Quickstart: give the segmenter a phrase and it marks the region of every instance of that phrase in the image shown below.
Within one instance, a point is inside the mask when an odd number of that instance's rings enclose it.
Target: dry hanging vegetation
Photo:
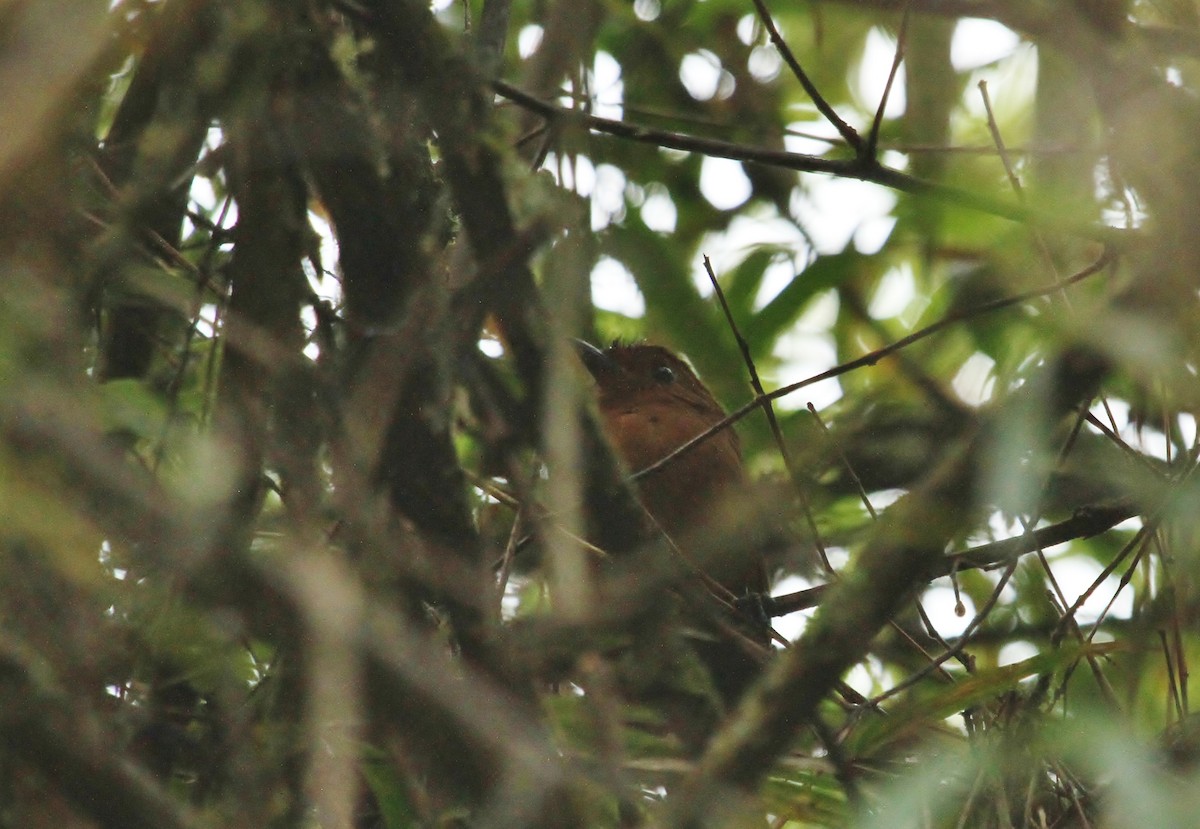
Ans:
[[[0,10],[0,825],[13,827],[440,826],[1192,827],[1200,810],[1200,737],[1189,711],[1189,661],[1197,646],[1200,275],[1200,6],[1190,0],[843,0],[467,1],[430,8],[414,0],[7,0]],[[684,352],[728,411],[774,542],[765,549],[776,598],[718,596],[646,522],[633,485],[606,442],[571,338],[647,340]],[[723,639],[762,649],[767,617],[784,632],[750,690],[720,698],[703,648]],[[720,556],[759,556],[762,535],[711,522],[704,536]],[[725,626],[696,609],[717,599]]]

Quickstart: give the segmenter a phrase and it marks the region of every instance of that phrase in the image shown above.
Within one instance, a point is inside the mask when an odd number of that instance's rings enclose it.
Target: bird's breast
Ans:
[[[694,531],[717,503],[743,480],[740,458],[732,432],[724,432],[713,436],[674,459],[667,465],[638,482],[641,499],[652,516],[673,536]],[[655,464],[709,428],[717,420],[681,410],[679,406],[650,405],[610,407],[603,411],[606,431],[624,463],[634,473]]]

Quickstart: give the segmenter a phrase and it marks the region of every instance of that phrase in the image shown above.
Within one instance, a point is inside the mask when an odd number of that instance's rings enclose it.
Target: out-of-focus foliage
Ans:
[[[1192,827],[1200,810],[1200,737],[1189,707],[1189,662],[1197,650],[1200,217],[1200,8],[1193,0],[825,1],[739,0],[466,0],[429,8],[414,0],[9,0],[0,6],[0,826],[463,826]],[[664,551],[637,535],[640,515],[589,415],[588,381],[565,342],[649,339],[684,353],[737,420],[745,460],[785,541],[769,551],[776,601],[760,605],[784,635],[760,682],[734,707],[719,706]],[[757,406],[738,335],[775,408],[779,437]],[[735,553],[752,542],[713,527],[714,544]],[[734,324],[714,297],[704,260],[710,257]]]

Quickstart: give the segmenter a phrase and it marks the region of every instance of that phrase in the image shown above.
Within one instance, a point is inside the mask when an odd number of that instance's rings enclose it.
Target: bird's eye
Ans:
[[[661,365],[653,369],[652,376],[655,381],[664,384],[669,384],[675,382],[675,372],[669,366]]]

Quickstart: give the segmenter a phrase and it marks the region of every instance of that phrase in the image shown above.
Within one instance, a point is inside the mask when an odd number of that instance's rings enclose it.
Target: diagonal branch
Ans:
[[[1012,562],[1024,555],[1073,540],[1093,537],[1111,529],[1121,522],[1140,514],[1143,510],[1139,505],[1129,501],[1080,507],[1069,519],[1018,536],[973,547],[947,556],[939,568],[938,576],[948,575],[952,572],[973,569],[985,569]],[[782,616],[819,605],[828,593],[829,585],[818,586],[772,598],[772,616]]]
[[[779,32],[769,11],[766,7],[764,0],[752,0],[760,19],[768,33],[771,41],[822,115],[831,123],[846,142],[860,155],[864,154],[865,145],[861,137],[854,128],[842,119],[828,102],[819,92],[799,63]]]
[[[538,98],[508,83],[497,80],[491,85],[503,97],[550,120],[564,119],[575,122],[597,133],[659,147],[810,173],[821,173],[870,182],[915,195],[926,196],[1017,222],[1035,225],[1047,230],[1099,241],[1117,248],[1126,247],[1141,236],[1137,233],[1091,223],[1083,223],[1011,202],[921,179],[884,165],[872,158],[835,159],[752,146],[649,127],[563,108]]]

